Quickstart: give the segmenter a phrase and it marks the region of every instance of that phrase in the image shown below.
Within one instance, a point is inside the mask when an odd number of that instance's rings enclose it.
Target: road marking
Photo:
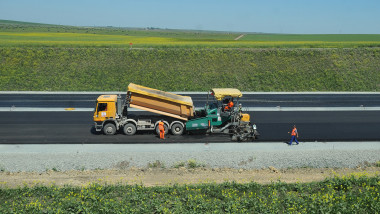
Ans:
[[[266,111],[270,112],[277,111],[293,111],[297,112],[302,111],[380,111],[380,107],[243,107],[244,112]],[[12,111],[17,112],[50,112],[69,111],[92,112],[94,111],[94,108],[46,108],[40,107],[42,108],[36,107],[16,107],[0,107],[0,112],[8,112]],[[134,112],[143,111],[138,109],[130,108],[128,111]],[[203,109],[203,107],[197,107],[196,110]]]
[[[298,112],[299,111],[380,111],[380,107],[250,107],[244,108],[243,106],[243,110],[246,111],[294,111]]]
[[[18,112],[51,112],[68,111],[81,111],[83,112],[94,111],[94,108],[54,108],[36,107],[17,107],[13,106],[11,107],[0,107],[0,112],[7,112],[11,111]]]

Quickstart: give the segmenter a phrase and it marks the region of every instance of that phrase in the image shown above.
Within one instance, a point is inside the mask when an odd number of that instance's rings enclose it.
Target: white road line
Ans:
[[[94,108],[54,108],[36,107],[0,107],[0,112],[7,112],[11,111],[18,112],[51,112],[70,111],[83,111],[87,112],[90,111],[94,111]]]
[[[246,111],[380,111],[380,107],[252,107],[244,108],[243,106],[243,110]]]
[[[254,112],[257,111],[266,111],[270,112],[279,111],[297,111],[295,112],[304,111],[380,111],[380,107],[248,107],[244,108],[243,106],[243,111],[247,112],[248,111]],[[13,112],[11,111],[18,112],[51,112],[70,111],[93,112],[95,108],[46,108],[40,107],[42,108],[34,107],[0,107],[0,112]],[[143,111],[141,110],[132,108],[128,110],[133,112],[137,111]],[[197,107],[196,110],[203,108],[201,107]]]

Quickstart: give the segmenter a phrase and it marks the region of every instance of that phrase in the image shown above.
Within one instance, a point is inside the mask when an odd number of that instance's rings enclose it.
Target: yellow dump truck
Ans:
[[[163,119],[166,135],[170,130],[173,135],[181,135],[186,131],[191,132],[200,130],[206,133],[215,133],[230,134],[233,141],[242,141],[256,138],[259,134],[256,129],[256,125],[250,123],[250,115],[242,112],[242,108],[239,99],[243,94],[237,89],[219,88],[210,90],[205,108],[195,111],[192,99],[188,96],[183,96],[130,83],[128,86],[128,91],[125,99],[123,100],[120,95],[102,95],[98,97],[95,111],[93,116],[95,131],[102,131],[107,135],[114,135],[118,130],[122,130],[125,135],[134,135],[136,131],[155,130],[159,134],[158,122]],[[235,106],[226,108],[226,101],[234,102]],[[131,108],[144,110],[138,113],[130,111]],[[214,98],[213,102],[209,103],[210,94]]]
[[[123,129],[124,134],[129,135],[134,135],[139,130],[156,130],[159,134],[158,125],[159,120],[164,120],[166,134],[170,129],[173,135],[180,135],[184,132],[185,123],[189,117],[194,117],[194,109],[191,97],[179,95],[130,83],[128,86],[128,91],[124,103],[120,96],[114,95],[102,95],[97,98],[97,106],[93,117],[94,119],[96,131],[102,131],[107,135],[114,135],[119,129]],[[127,111],[131,108],[135,108],[154,113],[149,115],[143,114],[134,115],[134,114]]]

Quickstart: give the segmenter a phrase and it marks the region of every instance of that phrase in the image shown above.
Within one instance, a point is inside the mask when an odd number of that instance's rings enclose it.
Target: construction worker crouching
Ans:
[[[159,120],[161,121],[158,123],[160,134],[160,139],[165,139],[165,129],[163,120]]]

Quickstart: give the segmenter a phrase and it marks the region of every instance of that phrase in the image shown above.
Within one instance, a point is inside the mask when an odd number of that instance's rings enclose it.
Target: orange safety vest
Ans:
[[[164,123],[163,122],[159,122],[158,124],[159,126],[159,130],[162,131],[164,130]]]
[[[297,129],[295,128],[293,128],[291,135],[294,136],[298,135],[297,134]]]
[[[232,101],[230,101],[224,108],[224,110],[230,110],[234,105]]]

